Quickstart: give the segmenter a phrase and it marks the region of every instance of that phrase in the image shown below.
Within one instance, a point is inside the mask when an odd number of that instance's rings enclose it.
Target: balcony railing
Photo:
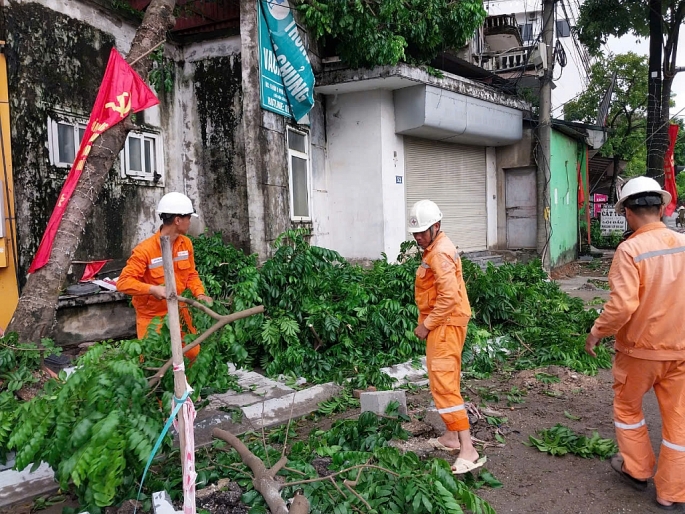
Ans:
[[[480,65],[485,69],[494,72],[516,69],[529,66],[532,67],[532,64],[529,59],[529,55],[534,47],[524,47],[517,49],[497,54],[491,53],[484,53],[481,57],[482,61]]]
[[[506,29],[513,28],[518,30],[519,26],[516,19],[515,15],[511,14],[512,15],[502,15],[490,16],[486,18],[484,27],[486,35],[492,32],[497,32]]]

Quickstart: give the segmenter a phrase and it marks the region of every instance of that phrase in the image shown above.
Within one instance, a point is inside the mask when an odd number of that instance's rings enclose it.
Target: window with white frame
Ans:
[[[289,169],[290,201],[290,205],[291,219],[295,221],[311,221],[310,187],[310,162],[309,139],[308,133],[295,130],[288,126],[287,131],[288,163]]]
[[[121,177],[149,182],[159,185],[163,185],[163,159],[162,144],[160,135],[146,132],[140,133],[134,132],[130,132],[127,137],[124,148],[121,155]]]
[[[86,129],[86,122],[73,118],[65,118],[58,120],[48,117],[48,143],[50,162],[53,166],[64,168],[70,168],[72,165]]]

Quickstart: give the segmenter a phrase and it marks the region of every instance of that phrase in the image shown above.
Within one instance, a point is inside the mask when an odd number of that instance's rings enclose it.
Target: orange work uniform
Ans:
[[[133,297],[132,302],[136,312],[137,337],[141,339],[146,335],[149,325],[154,318],[165,316],[168,311],[166,299],[159,300],[149,293],[151,286],[164,284],[164,275],[160,236],[158,232],[135,247],[117,282],[117,290]],[[179,295],[188,288],[195,297],[205,294],[204,288],[195,267],[193,245],[189,238],[179,234],[173,242],[172,251],[177,292]],[[191,333],[195,333],[190,314],[185,304],[179,304],[179,313],[187,328]],[[199,353],[201,347],[197,346],[185,354],[190,360],[194,360]]]
[[[652,476],[656,462],[642,408],[643,395],[653,388],[658,399],[662,420],[662,439],[657,470],[654,480],[658,497],[673,502],[685,502],[685,298],[680,291],[685,281],[685,236],[670,230],[661,221],[642,226],[618,246],[609,274],[611,296],[602,313],[593,326],[592,333],[595,337],[604,337],[616,334],[616,355],[613,366],[614,384],[614,419],[619,447],[624,460],[624,470],[636,479],[645,480]]]
[[[426,350],[427,366],[431,391],[438,411],[449,431],[461,431],[469,429],[469,422],[460,390],[461,357],[471,312],[462,273],[462,265],[455,246],[444,233],[440,232],[425,250],[415,279],[415,298],[419,313],[419,324],[423,323],[429,331]]]

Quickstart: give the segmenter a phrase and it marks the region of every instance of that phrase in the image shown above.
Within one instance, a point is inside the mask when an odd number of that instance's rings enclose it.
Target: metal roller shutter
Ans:
[[[424,199],[429,199],[437,203],[443,214],[443,230],[460,251],[478,251],[487,249],[486,184],[485,147],[467,146],[405,137],[405,163],[406,203],[408,211],[415,202]]]

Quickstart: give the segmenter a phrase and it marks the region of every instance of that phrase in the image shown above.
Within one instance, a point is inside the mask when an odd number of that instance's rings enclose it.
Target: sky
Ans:
[[[632,36],[625,36],[621,38],[610,38],[607,43],[607,47],[615,54],[624,53],[631,51],[641,55],[648,55],[649,49],[649,45],[648,40],[639,40]],[[671,108],[671,115],[672,117],[682,110],[678,116],[685,118],[685,71],[677,74],[673,84],[673,91],[676,95],[674,99],[676,106]],[[678,44],[679,50],[676,62],[677,66],[685,66],[685,31],[681,31]]]

